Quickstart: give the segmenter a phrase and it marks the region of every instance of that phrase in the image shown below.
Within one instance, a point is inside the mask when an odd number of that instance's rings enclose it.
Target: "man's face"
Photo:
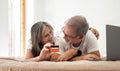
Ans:
[[[67,43],[74,44],[79,43],[80,39],[79,37],[76,33],[76,29],[70,26],[65,26],[63,29],[64,37],[63,37]]]

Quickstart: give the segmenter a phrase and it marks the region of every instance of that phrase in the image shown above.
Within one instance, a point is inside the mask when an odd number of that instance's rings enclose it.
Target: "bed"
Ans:
[[[120,61],[90,61],[86,60],[76,61],[71,62],[67,61],[63,62],[55,62],[49,61],[33,62],[29,62],[23,61],[23,58],[15,57],[1,57],[0,60],[0,71],[120,71]]]

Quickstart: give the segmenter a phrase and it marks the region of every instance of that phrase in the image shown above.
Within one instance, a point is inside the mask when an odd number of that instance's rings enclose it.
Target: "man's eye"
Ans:
[[[50,31],[50,35],[52,32],[53,31]]]

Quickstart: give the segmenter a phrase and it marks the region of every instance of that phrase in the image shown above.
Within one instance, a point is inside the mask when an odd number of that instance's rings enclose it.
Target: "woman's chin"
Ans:
[[[53,40],[49,40],[51,41],[48,41],[48,43],[53,43],[54,45],[54,41]]]

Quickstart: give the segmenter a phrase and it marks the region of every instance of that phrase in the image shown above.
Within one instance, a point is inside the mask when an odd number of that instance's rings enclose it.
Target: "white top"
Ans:
[[[60,36],[58,36],[54,37],[54,39],[55,45],[59,45],[59,40],[61,40],[59,37]],[[28,40],[27,47],[27,49],[32,49],[32,44],[31,40]],[[64,42],[62,42],[62,43],[63,43]],[[60,41],[60,42],[61,42],[61,41]]]
[[[27,49],[32,49],[32,43],[30,39],[27,44]]]
[[[89,53],[100,49],[98,48],[98,42],[95,36],[89,29],[85,37],[81,43],[78,47],[75,47],[68,43],[67,43],[64,41],[63,36],[61,36],[59,37],[60,40],[57,43],[59,43],[60,53],[62,53],[68,49],[70,48],[74,48],[75,49],[81,50],[84,55],[84,53]],[[61,39],[60,38],[61,38]]]
[[[66,43],[64,39],[63,38],[63,33],[58,34],[55,38],[55,44],[58,45],[59,45],[60,51],[60,53],[62,53],[66,51],[67,49],[72,48],[77,49],[82,51],[82,54],[87,53],[93,52],[94,51],[99,50],[98,46],[98,42],[94,34],[89,30],[88,31],[85,37],[81,43],[78,47],[75,47],[70,44]],[[29,40],[27,49],[32,49],[32,47],[31,40]]]

